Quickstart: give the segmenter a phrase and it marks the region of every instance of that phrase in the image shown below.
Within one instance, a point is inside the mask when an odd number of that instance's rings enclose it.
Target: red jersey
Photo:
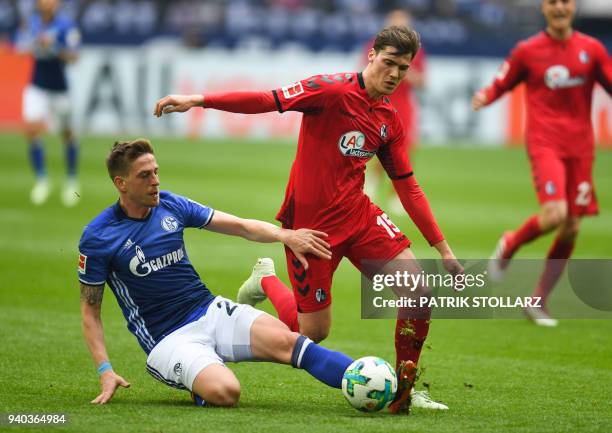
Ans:
[[[324,231],[338,241],[350,236],[354,221],[360,221],[370,205],[370,200],[363,192],[364,176],[366,164],[373,156],[378,155],[391,178],[398,178],[412,174],[412,169],[403,148],[404,133],[396,111],[386,96],[375,100],[367,95],[361,73],[342,73],[333,75],[318,75],[273,91],[279,113],[290,110],[303,112],[296,156],[286,190],[285,200],[276,218],[285,225],[294,228],[307,227]]]
[[[608,93],[612,93],[612,69],[609,56],[604,46],[596,39],[575,30],[568,40],[558,40],[543,31],[517,45],[502,66],[493,84],[485,89],[488,105],[521,82],[526,83],[527,113],[527,149],[532,155],[551,150],[563,157],[592,157],[594,153],[594,136],[591,119],[591,105],[593,86],[596,81],[602,85]]]
[[[348,239],[355,229],[356,225],[365,221],[372,204],[363,191],[365,165],[373,156],[377,156],[391,179],[404,207],[425,238],[433,245],[444,239],[424,194],[414,177],[404,145],[405,134],[397,113],[387,97],[373,99],[368,96],[361,73],[341,73],[332,75],[318,75],[269,92],[234,92],[204,95],[204,107],[239,113],[261,113],[273,111],[298,111],[303,113],[296,156],[292,168],[283,204],[276,218],[286,226],[295,229],[305,227],[324,231],[330,235],[329,242],[336,245]]]

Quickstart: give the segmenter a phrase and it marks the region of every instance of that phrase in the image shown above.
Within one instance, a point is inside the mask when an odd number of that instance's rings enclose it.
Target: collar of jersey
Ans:
[[[134,218],[127,215],[121,207],[118,200],[113,207],[116,218],[120,220],[125,219],[127,219],[138,222],[145,222],[149,220],[155,208],[152,208],[148,215],[144,218]]]

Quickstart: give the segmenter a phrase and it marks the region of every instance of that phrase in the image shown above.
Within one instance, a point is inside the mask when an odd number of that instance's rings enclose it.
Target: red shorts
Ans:
[[[593,158],[562,158],[551,152],[529,156],[532,170],[532,174],[537,196],[540,204],[555,200],[563,200],[567,202],[569,215],[574,216],[594,215],[598,213],[598,205],[592,179]]]
[[[375,205],[371,204],[365,217],[353,227],[351,235],[345,240],[337,244],[331,243],[332,256],[331,260],[327,260],[308,255],[309,270],[305,270],[290,249],[285,247],[288,272],[299,312],[308,313],[319,311],[329,306],[332,300],[331,289],[333,275],[342,258],[346,257],[366,276],[372,273],[371,264],[368,270],[367,260],[375,260],[379,263],[391,260],[406,248],[410,247],[411,243],[405,235],[396,227],[382,210]]]

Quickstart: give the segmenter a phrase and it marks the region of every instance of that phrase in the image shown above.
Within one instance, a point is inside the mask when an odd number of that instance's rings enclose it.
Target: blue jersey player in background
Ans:
[[[60,13],[60,0],[37,0],[37,9],[24,24],[17,34],[16,43],[19,50],[31,54],[34,58],[34,66],[31,81],[24,91],[23,100],[23,115],[26,136],[29,142],[30,161],[36,176],[36,182],[31,192],[30,198],[35,205],[42,205],[48,198],[51,187],[47,174],[42,136],[46,129],[48,120],[54,120],[60,129],[65,146],[65,152],[67,175],[62,194],[63,205],[70,207],[76,205],[79,199],[79,188],[77,177],[78,144],[74,136],[71,124],[71,111],[66,73],[66,64],[76,61],[81,37],[72,20]]]
[[[144,138],[128,142],[116,142],[107,159],[108,172],[119,193],[119,201],[101,213],[85,228],[79,246],[79,276],[81,291],[82,327],[85,339],[100,376],[101,392],[91,403],[103,404],[109,401],[119,386],[128,387],[129,383],[112,369],[106,349],[101,318],[101,306],[105,284],[111,288],[127,321],[129,329],[147,354],[146,369],[153,377],[172,387],[191,390],[197,405],[234,406],[240,397],[240,385],[232,371],[224,365],[226,361],[262,360],[288,364],[304,369],[321,381],[340,389],[343,373],[352,361],[348,356],[319,346],[307,338],[289,330],[280,320],[248,305],[238,304],[210,292],[191,264],[183,240],[183,230],[192,227],[241,237],[258,242],[281,242],[293,251],[304,266],[308,266],[306,253],[328,260],[331,256],[325,233],[306,229],[287,230],[262,221],[243,219],[212,209],[189,199],[159,189],[158,167],[150,142]],[[271,259],[260,259],[245,284],[261,285],[261,278],[276,278]]]

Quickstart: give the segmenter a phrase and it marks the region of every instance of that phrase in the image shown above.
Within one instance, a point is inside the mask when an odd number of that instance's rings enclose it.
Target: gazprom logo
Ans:
[[[151,272],[155,272],[177,263],[186,256],[182,247],[176,250],[152,259],[148,261],[147,260],[142,249],[138,246],[136,246],[136,255],[130,260],[129,267],[130,270],[134,275],[142,277],[149,275]]]
[[[365,135],[359,131],[351,131],[346,133],[341,136],[338,143],[341,153],[346,156],[367,158],[375,156],[375,152],[362,150],[365,144]]]

